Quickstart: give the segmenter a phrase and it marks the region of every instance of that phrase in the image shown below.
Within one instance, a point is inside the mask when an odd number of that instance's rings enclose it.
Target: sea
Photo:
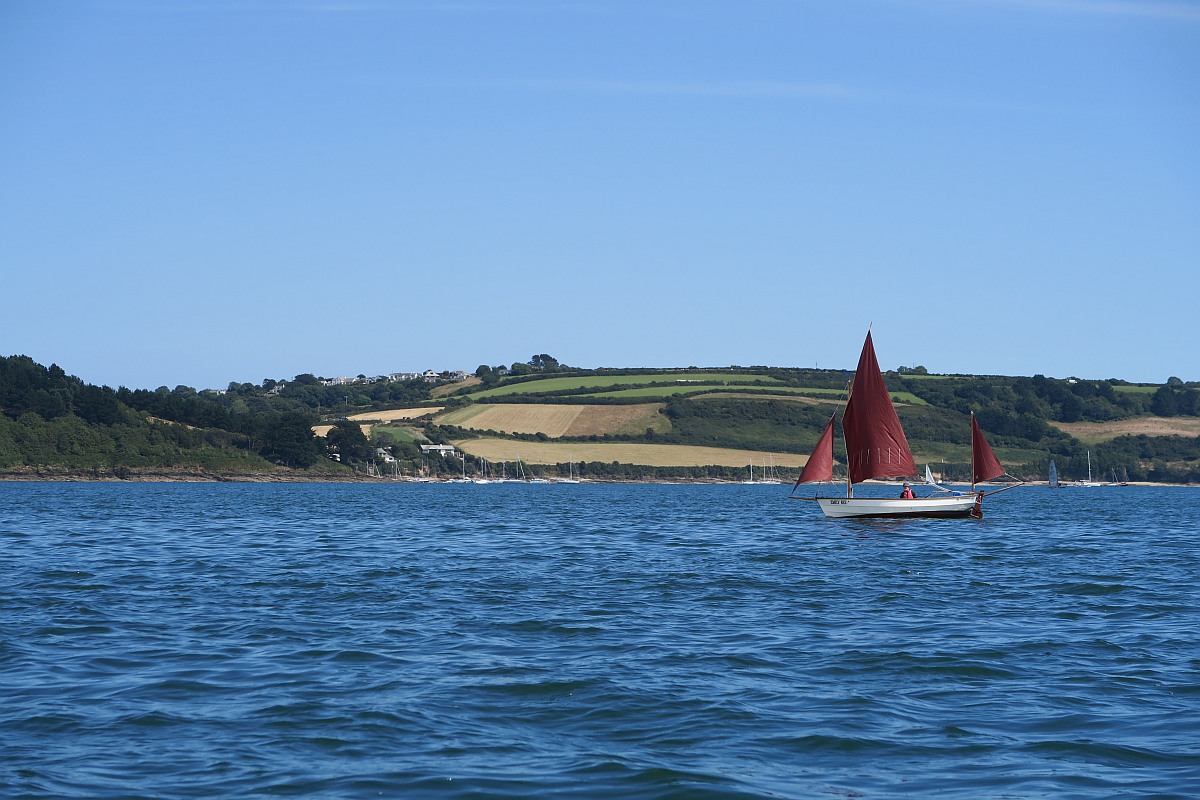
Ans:
[[[1200,489],[1180,487],[1019,488],[987,498],[982,520],[842,521],[823,518],[815,503],[789,500],[787,485],[87,483],[0,483],[0,798],[737,798],[1200,798]]]

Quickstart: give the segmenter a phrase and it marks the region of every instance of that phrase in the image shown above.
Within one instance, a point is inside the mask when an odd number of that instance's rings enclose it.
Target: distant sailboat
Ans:
[[[539,476],[531,476],[525,471],[523,469],[521,473],[527,483],[532,484],[549,484],[550,480],[547,478]],[[517,460],[520,469],[521,462],[518,455]]]
[[[1054,460],[1052,458],[1049,463],[1049,474],[1048,485],[1052,488],[1061,488],[1059,481],[1056,465]]]
[[[765,485],[778,485],[778,480],[772,478],[772,467],[764,467],[760,472],[760,478],[755,478],[753,461],[751,460],[749,466],[749,479],[741,481],[742,484]],[[765,477],[761,476],[765,473]]]
[[[1090,457],[1090,449],[1087,452],[1088,476],[1086,480],[1076,480],[1073,485],[1080,487],[1087,487],[1089,488],[1102,486],[1103,484],[1093,481],[1092,476],[1092,467]]]
[[[472,479],[471,482],[475,484],[490,484],[493,482],[489,477],[488,463],[486,459],[481,457],[479,462],[480,464],[480,470],[478,476]]]
[[[781,483],[774,462],[773,455],[769,456],[768,463],[765,469],[765,478],[760,481],[761,483],[777,485]]]
[[[972,485],[970,494],[917,498],[854,498],[854,484],[875,478],[897,478],[917,475],[917,468],[879,367],[871,336],[868,332],[841,420],[847,453],[847,490],[845,498],[821,497],[796,497],[794,493],[801,483],[833,481],[833,436],[836,414],[831,417],[792,491],[794,499],[815,500],[827,517],[982,517],[983,491],[976,491],[976,484],[1004,476],[1006,472],[990,448],[973,414],[971,418],[972,450]],[[1007,486],[996,491],[1004,491],[1014,486]]]
[[[929,464],[926,464],[925,471],[925,485],[931,487],[934,491],[948,493],[961,496],[961,492],[948,488],[942,485],[935,480]]]
[[[573,454],[568,462],[569,470],[569,474],[568,478],[561,478],[556,480],[557,483],[576,484],[581,483],[581,480],[577,477],[573,459]]]

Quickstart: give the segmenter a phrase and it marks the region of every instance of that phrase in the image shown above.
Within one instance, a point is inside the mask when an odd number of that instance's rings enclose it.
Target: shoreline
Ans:
[[[462,483],[453,479],[420,480],[413,478],[357,474],[343,475],[327,473],[311,474],[281,473],[218,473],[201,470],[122,469],[118,470],[57,470],[49,468],[27,467],[0,471],[0,483],[64,482],[71,483],[343,483],[376,484],[433,484]],[[737,479],[655,478],[639,479],[589,478],[581,482],[586,484],[749,485]],[[1124,487],[1198,487],[1198,484],[1129,481]],[[863,485],[898,486],[900,481],[881,481],[868,481]],[[1051,488],[1043,481],[1020,484],[1024,488]],[[788,480],[773,484],[761,482],[754,485],[790,486],[793,482]],[[1059,489],[1098,488],[1064,485]],[[1002,486],[1007,484],[984,483],[979,486]],[[962,487],[968,484],[954,483],[949,485]],[[1105,488],[1123,488],[1101,484]]]

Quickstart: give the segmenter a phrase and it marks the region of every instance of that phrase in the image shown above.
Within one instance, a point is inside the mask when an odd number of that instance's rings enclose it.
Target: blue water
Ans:
[[[379,798],[883,798],[1181,798],[1200,794],[1200,490],[1183,488],[1019,489],[988,499],[985,520],[826,521],[813,504],[786,500],[785,486],[78,484],[0,483],[0,796],[8,798]]]

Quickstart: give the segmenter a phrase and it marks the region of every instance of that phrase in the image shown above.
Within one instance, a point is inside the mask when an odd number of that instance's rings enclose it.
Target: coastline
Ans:
[[[448,479],[420,481],[414,478],[366,475],[361,473],[343,474],[323,472],[307,474],[296,471],[231,473],[212,472],[196,468],[171,470],[159,468],[143,469],[126,468],[110,469],[58,469],[46,467],[11,467],[0,471],[0,482],[145,483],[352,483],[405,484],[410,483],[437,484],[457,482]],[[584,480],[584,484],[648,484],[744,485],[744,481],[718,478],[659,478],[642,479],[592,478]],[[1195,484],[1129,481],[1126,487],[1199,487]],[[1020,484],[1022,488],[1049,488],[1043,481]],[[899,485],[898,481],[867,481],[868,485]],[[791,485],[791,480],[775,483],[780,487]],[[1081,488],[1067,485],[1062,489]],[[1003,484],[980,484],[990,486]]]

